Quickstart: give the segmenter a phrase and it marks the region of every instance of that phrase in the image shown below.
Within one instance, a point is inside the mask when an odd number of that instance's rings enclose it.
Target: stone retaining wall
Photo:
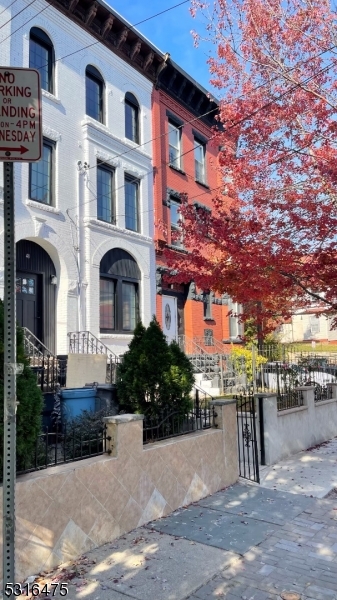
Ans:
[[[145,523],[168,514],[179,507],[200,499],[236,482],[238,478],[238,468],[236,426],[236,406],[233,401],[216,403],[216,423],[219,427],[143,446],[143,423],[141,415],[124,415],[107,418],[108,435],[112,437],[112,456],[105,455],[69,464],[62,465],[19,477],[16,486],[16,581],[76,558],[91,548],[105,543]]]

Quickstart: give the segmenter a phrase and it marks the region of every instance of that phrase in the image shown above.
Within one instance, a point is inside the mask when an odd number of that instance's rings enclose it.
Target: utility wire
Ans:
[[[305,80],[296,84],[291,88],[287,90],[282,94],[276,97],[275,96],[268,102],[230,126],[225,129],[224,133],[226,133],[246,120],[257,114],[262,110],[268,107],[275,102],[279,100],[295,89],[307,83],[312,79],[326,70],[329,70],[334,63],[331,63],[312,76],[309,77]],[[137,23],[128,28],[130,29],[138,25],[154,18],[188,2],[190,0],[185,0],[177,4]],[[155,140],[168,135],[166,132],[145,142],[114,156],[113,160],[132,151]],[[74,52],[55,60],[54,62],[64,59],[87,48],[101,43],[99,40]],[[325,53],[330,51],[336,47],[335,44],[329,48],[322,51],[317,55],[306,60],[302,65],[320,56]],[[186,124],[200,119],[200,118],[218,110],[218,107],[215,108],[198,117],[196,117],[185,123]],[[10,37],[35,17],[32,17],[7,37]],[[269,84],[266,82],[258,86],[251,91],[255,91]],[[220,188],[213,188],[212,190],[208,190],[199,195],[203,195]],[[47,6],[40,10],[37,14],[42,12],[52,4],[51,1]],[[169,166],[169,163],[164,163],[159,169]],[[100,164],[107,164],[111,166],[108,161],[101,161]],[[194,176],[185,173],[186,176],[194,179]],[[194,148],[181,155],[181,156],[195,150]],[[296,64],[289,72],[299,67]],[[117,191],[126,186],[121,186],[114,191]],[[273,80],[275,81],[281,75],[277,75]],[[37,0],[33,0],[29,5]],[[6,37],[0,44],[7,39]],[[182,127],[185,125],[183,124],[178,127]],[[96,164],[95,166],[89,168],[96,168]],[[135,180],[139,180],[136,177]],[[11,18],[7,23],[10,22]]]
[[[269,101],[251,113],[245,116],[241,119],[226,129],[225,129],[224,133],[226,133],[246,120],[254,116],[263,109],[267,108],[275,102],[273,101],[277,101],[285,97],[285,96],[299,87],[308,83],[310,80],[327,71],[332,67],[334,63],[330,63],[324,67],[317,73],[308,77],[303,81],[296,84],[278,96],[273,98]],[[159,167],[157,172],[165,167],[170,166],[170,162],[165,162]],[[181,157],[194,151],[194,147],[179,156]],[[183,173],[189,178],[195,179],[195,176],[187,173]],[[82,203],[81,206],[82,206],[91,202],[93,200]],[[117,191],[125,187],[124,185],[114,190]],[[134,177],[134,181],[138,181],[139,178]],[[208,190],[202,194],[208,193],[212,190]],[[115,155],[114,159],[122,155]],[[89,169],[97,167],[96,166],[92,167],[89,167]],[[68,210],[74,210],[76,207],[73,208]]]
[[[5,7],[0,13],[0,17],[6,10],[9,10],[17,1],[18,0],[13,0],[10,5]]]
[[[35,2],[36,2],[36,0],[32,0],[28,5],[22,8],[19,12],[14,15],[7,21],[2,25],[1,24],[0,30],[22,13],[25,10]],[[11,6],[13,5],[16,0],[13,1],[10,6],[5,9],[4,10],[5,10]],[[0,14],[2,14],[3,11]],[[12,35],[11,33],[10,35]]]
[[[126,23],[125,26],[131,31],[137,26],[151,20],[156,17],[166,13],[173,9],[185,4],[191,0],[183,0],[183,1],[175,5],[144,19],[133,25],[129,26]],[[18,31],[28,23],[34,18],[40,14],[50,6],[53,6],[53,2],[49,2],[46,7],[43,8],[39,11],[31,18],[24,23],[17,29],[4,39],[0,41],[0,44],[4,42]],[[96,45],[102,43],[100,39],[98,41],[83,47],[78,50],[68,54],[60,58],[53,61],[55,63],[66,58],[84,50],[91,47]],[[23,12],[27,7],[25,7],[19,12]],[[7,22],[9,23],[15,17],[13,17]],[[37,0],[33,0],[31,4],[36,1]],[[93,34],[88,33],[92,36]]]
[[[278,96],[269,101],[251,113],[234,123],[223,132],[226,133],[235,127],[256,114],[265,108],[269,107],[275,100],[279,100],[302,85],[304,85],[322,73],[329,70],[335,63],[330,63],[314,74],[310,76],[303,81],[299,82]],[[67,210],[74,210],[91,203],[98,199],[96,195],[94,198],[69,208]],[[224,186],[220,186],[216,188],[211,188],[206,191],[199,194],[197,196],[193,195],[193,198],[199,197],[203,195],[208,194],[219,189]],[[167,167],[173,165],[169,162],[165,162],[160,166],[158,167],[157,172]],[[194,147],[180,155],[180,158],[192,152],[196,149]],[[187,178],[195,180],[195,176],[184,172],[184,174]],[[124,184],[114,189],[114,193],[126,187]],[[130,179],[131,182],[138,182],[140,177],[135,177]],[[100,164],[106,164],[110,166],[112,165],[106,161],[100,161]],[[124,152],[113,157],[113,160],[124,154]],[[97,167],[97,164],[89,168],[85,170],[87,171]],[[46,186],[39,186],[34,189],[37,190]],[[146,175],[152,172],[152,168],[151,171],[147,171]],[[103,195],[102,198],[104,198],[108,195]],[[150,141],[145,143],[149,143],[153,140],[148,140]],[[129,150],[125,151],[129,153]],[[202,145],[201,143],[198,147]]]
[[[147,18],[129,27],[130,30],[135,27],[145,22],[163,14],[173,9],[189,2],[189,0],[186,0]],[[165,132],[158,136],[135,146],[113,157],[115,159],[120,157],[132,151],[169,134]],[[333,50],[336,46],[335,44],[330,47],[322,51],[313,57],[308,58],[304,62],[289,69],[288,73],[312,60],[318,58],[325,53]],[[55,63],[95,45],[101,43],[99,40],[87,46],[83,47],[76,51],[63,56],[53,61]],[[256,114],[261,110],[269,106],[275,99],[273,98],[270,102],[257,109],[255,112],[251,113],[235,124],[234,124],[228,129],[231,129],[245,120]],[[213,109],[178,126],[178,128],[182,128],[186,124],[191,123],[200,119],[203,117],[218,111],[218,106]],[[269,82],[265,82],[260,84],[250,91],[253,92],[269,84]],[[279,78],[281,75],[277,75],[270,81],[272,82]],[[243,94],[237,98],[246,98],[246,94]],[[47,8],[52,2],[47,5],[48,6],[42,9],[38,14]],[[30,19],[20,27],[20,28],[33,19]],[[16,31],[11,33],[9,37],[18,31],[18,28]],[[283,94],[288,94],[288,90]],[[101,161],[102,165],[106,161]],[[296,85],[293,89],[297,88],[297,83]],[[105,163],[111,166],[109,162]],[[281,96],[276,99],[282,98],[282,94]],[[299,85],[303,85],[303,81],[302,83]]]

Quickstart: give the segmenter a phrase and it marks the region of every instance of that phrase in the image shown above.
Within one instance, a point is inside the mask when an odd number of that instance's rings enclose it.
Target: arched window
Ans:
[[[139,144],[139,105],[137,100],[134,95],[129,92],[127,92],[125,96],[125,137]]]
[[[96,120],[102,123],[104,122],[104,108],[103,103],[104,81],[101,75],[97,69],[91,65],[88,65],[86,69],[86,114]]]
[[[53,45],[49,37],[40,29],[34,26],[30,31],[29,67],[36,69],[39,71],[41,79],[41,88],[53,94],[54,93],[53,76],[54,52]]]
[[[132,256],[122,249],[112,249],[105,254],[100,263],[100,333],[118,332],[122,333],[129,332],[133,332],[139,319],[139,289],[141,277],[140,271],[136,261]]]

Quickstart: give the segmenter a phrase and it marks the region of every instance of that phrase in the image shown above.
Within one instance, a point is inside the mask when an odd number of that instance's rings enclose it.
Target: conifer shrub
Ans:
[[[24,364],[24,369],[22,374],[17,376],[17,399],[18,403],[16,418],[16,443],[17,461],[18,465],[23,464],[28,464],[35,448],[37,439],[41,432],[43,400],[42,392],[37,385],[36,376],[30,367],[28,360],[24,353],[23,330],[17,326],[17,363]],[[1,409],[0,430],[0,478],[2,473],[3,463],[3,422],[4,400],[4,305],[0,299],[0,405]]]
[[[191,406],[190,394],[194,381],[193,368],[188,358],[181,350],[176,342],[168,343],[157,320],[154,316],[147,329],[141,322],[136,326],[133,338],[129,346],[129,350],[124,354],[122,364],[118,366],[117,377],[117,390],[120,407],[124,412],[139,413],[148,416],[155,416],[161,414],[165,411],[171,411],[183,415],[187,413]]]

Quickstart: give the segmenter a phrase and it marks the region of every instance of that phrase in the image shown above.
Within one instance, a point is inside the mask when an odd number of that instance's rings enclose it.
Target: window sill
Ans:
[[[130,148],[138,149],[138,146],[143,145],[139,142],[136,142],[128,138],[124,137],[123,141],[125,144],[130,146]]]
[[[185,176],[186,176],[186,173],[180,168],[170,163],[169,166],[172,169]]]
[[[213,322],[214,320],[214,318],[212,317],[204,317],[203,320],[209,322]]]
[[[188,254],[189,254],[189,251],[181,247],[170,244],[167,244],[167,247],[172,250],[174,250],[181,253]]]
[[[100,339],[113,339],[117,337],[118,337],[119,340],[124,339],[129,340],[133,338],[133,333],[130,333],[128,334],[124,332],[120,332],[116,331],[117,332],[105,333],[100,333],[99,336]]]
[[[108,221],[102,218],[99,218],[98,216],[97,221],[103,225],[109,226],[111,225],[116,226],[116,220]]]
[[[86,115],[84,119],[81,122],[81,128],[87,127],[92,129],[88,129],[88,138],[95,141],[95,135],[98,132],[103,134],[107,136],[112,140],[129,148],[136,150],[138,154],[144,157],[144,159],[153,159],[150,153],[144,150],[143,146],[139,147],[138,145],[124,137],[119,137],[112,132],[110,128],[106,125]],[[116,166],[119,166],[119,160],[116,159]],[[147,172],[145,170],[141,177],[144,177]],[[112,156],[110,160],[115,160]],[[106,160],[104,156],[102,160]],[[98,153],[101,155],[101,152]],[[114,164],[113,162],[110,164]]]
[[[113,231],[119,234],[117,235],[123,234],[129,237],[130,236],[134,237],[140,240],[153,243],[153,239],[149,237],[135,231],[121,228],[116,225],[103,221],[93,218],[88,217],[83,219],[84,226],[95,227],[108,231]]]
[[[42,96],[48,99],[56,104],[59,104],[60,106],[61,102],[60,99],[55,96],[51,93],[46,90],[42,89]]]
[[[195,179],[195,182],[205,188],[209,190],[210,190],[210,189],[209,185],[204,182],[200,181],[199,179]]]
[[[60,210],[54,207],[47,204],[29,199],[24,203],[28,206],[32,208],[59,215],[61,212]]]

